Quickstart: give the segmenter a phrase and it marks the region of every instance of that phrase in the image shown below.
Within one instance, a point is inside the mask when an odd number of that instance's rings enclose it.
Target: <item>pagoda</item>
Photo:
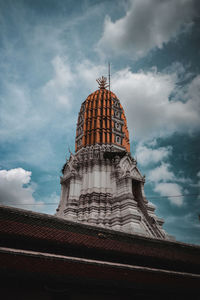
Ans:
[[[63,168],[63,175],[61,178],[61,196],[59,205],[55,216],[80,223],[87,224],[124,232],[131,234],[135,234],[162,239],[171,239],[162,227],[164,220],[155,215],[155,206],[146,199],[144,191],[145,176],[142,176],[137,166],[137,162],[132,156],[130,152],[129,134],[124,110],[117,96],[109,89],[106,83],[106,78],[103,76],[97,80],[100,88],[88,96],[86,100],[82,103],[78,117],[76,132],[75,149],[75,154],[71,153]]]

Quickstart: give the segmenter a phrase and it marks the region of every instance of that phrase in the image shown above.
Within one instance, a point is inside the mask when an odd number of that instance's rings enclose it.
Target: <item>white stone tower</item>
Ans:
[[[131,156],[130,151],[129,136],[125,114],[117,96],[106,88],[106,78],[98,79],[99,89],[87,97],[87,99],[82,103],[78,118],[76,134],[76,150],[75,154],[71,154],[69,159],[65,164],[63,168],[63,177],[61,177],[61,197],[59,206],[56,215],[61,218],[111,229],[119,230],[124,232],[165,239],[169,238],[162,226],[165,221],[154,214],[155,209],[154,205],[148,202],[144,193],[144,187],[145,179],[138,170],[136,160]]]

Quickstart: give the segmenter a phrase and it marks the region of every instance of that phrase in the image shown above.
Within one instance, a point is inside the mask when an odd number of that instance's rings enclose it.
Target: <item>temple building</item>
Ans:
[[[116,300],[177,299],[181,300],[190,298],[195,299],[200,290],[200,247],[175,241],[162,228],[163,220],[155,215],[155,208],[146,198],[144,192],[145,179],[138,169],[136,160],[130,154],[129,136],[125,114],[119,100],[115,94],[106,88],[106,78],[98,79],[99,89],[87,97],[81,106],[77,124],[75,154],[71,154],[69,160],[64,164],[61,180],[61,200],[55,215],[49,215],[11,207],[0,205],[0,293],[1,299],[58,300],[68,299],[75,300]]]
[[[123,108],[117,96],[111,91],[107,89],[106,78],[102,77],[97,80],[100,88],[88,96],[86,100],[82,103],[78,117],[76,132],[75,154],[71,154],[69,159],[63,167],[63,177],[61,177],[61,183],[62,189],[60,203],[57,211],[56,216],[69,220],[116,230],[124,232],[140,234],[146,236],[164,239],[170,238],[162,228],[164,221],[155,215],[155,206],[146,199],[144,192],[145,177],[141,175],[136,161],[131,155],[130,150],[129,135],[125,113]]]

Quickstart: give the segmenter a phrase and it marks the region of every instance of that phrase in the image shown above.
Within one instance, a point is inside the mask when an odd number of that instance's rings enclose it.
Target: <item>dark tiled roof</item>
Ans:
[[[124,278],[125,283],[132,282],[153,280],[158,282],[158,278],[164,283],[168,282],[171,277],[171,284],[183,284],[187,278],[193,287],[197,286],[200,279],[200,247],[176,242],[143,237],[138,235],[131,235],[116,231],[104,229],[72,222],[52,216],[23,210],[19,209],[0,206],[0,242],[1,250],[0,254],[1,262],[1,266],[4,265],[11,269],[15,267],[18,271],[22,269],[26,272],[35,272],[40,269],[40,274],[47,273],[53,276],[63,276],[63,271],[66,276],[72,276],[96,278],[96,280],[121,280]],[[34,266],[30,269],[30,265]],[[88,273],[84,273],[86,269]],[[14,257],[18,259],[13,260]]]

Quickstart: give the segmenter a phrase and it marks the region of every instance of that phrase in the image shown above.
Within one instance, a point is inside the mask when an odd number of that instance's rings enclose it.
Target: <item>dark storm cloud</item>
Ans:
[[[99,51],[117,54],[129,54],[131,57],[136,58],[146,55],[148,51],[156,47],[160,48],[172,38],[176,36],[181,31],[186,31],[192,25],[192,21],[195,16],[194,1],[192,0],[162,0],[164,1],[156,0],[132,0],[130,3],[130,7],[126,13],[126,15],[113,23],[108,15],[105,20],[103,34],[101,39],[98,44]]]

